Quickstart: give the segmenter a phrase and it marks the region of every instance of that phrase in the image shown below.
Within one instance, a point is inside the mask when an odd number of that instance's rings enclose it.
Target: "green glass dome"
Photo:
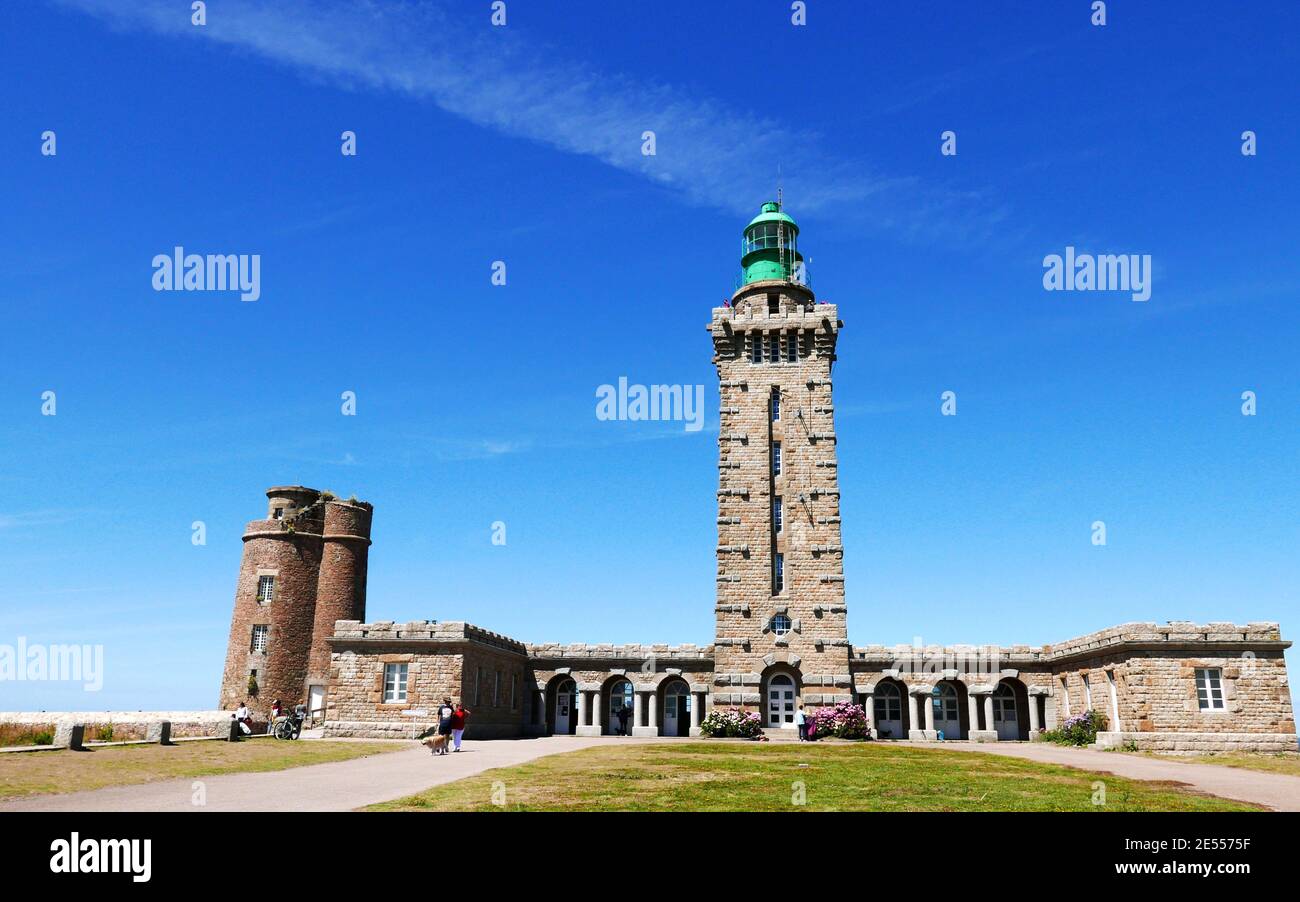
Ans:
[[[781,210],[781,205],[776,202],[763,203],[760,211],[744,229],[742,243],[742,285],[764,280],[802,281],[802,256],[798,250],[798,226],[792,218]]]

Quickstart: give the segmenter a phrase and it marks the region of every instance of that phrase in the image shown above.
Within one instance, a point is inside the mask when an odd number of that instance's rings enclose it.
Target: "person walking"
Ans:
[[[808,726],[803,704],[799,702],[794,716],[794,720],[798,731],[799,741],[808,741]]]
[[[619,723],[619,729],[620,735],[628,735],[628,720],[631,712],[627,706],[623,705],[617,712],[617,716]]]
[[[454,712],[450,697],[444,697],[443,701],[438,710],[439,734],[447,738],[444,746],[444,750],[448,744],[449,746],[452,733],[452,727],[451,723]]]
[[[463,706],[463,704],[458,703],[455,708],[450,720],[454,745],[454,751],[459,752],[461,748],[462,739],[467,719],[471,712]]]

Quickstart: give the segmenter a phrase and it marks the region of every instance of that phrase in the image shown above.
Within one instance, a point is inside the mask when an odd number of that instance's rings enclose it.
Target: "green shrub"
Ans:
[[[1044,731],[1041,735],[1043,740],[1063,745],[1084,746],[1094,743],[1098,732],[1105,730],[1107,723],[1106,715],[1092,709],[1081,714],[1069,718],[1057,729]]]

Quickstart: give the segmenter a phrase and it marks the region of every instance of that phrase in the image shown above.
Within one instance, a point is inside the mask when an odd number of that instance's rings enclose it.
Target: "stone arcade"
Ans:
[[[1279,626],[1275,623],[1129,623],[1050,646],[854,647],[848,640],[831,372],[841,324],[835,305],[817,302],[804,277],[796,223],[772,202],[744,230],[741,284],[725,307],[714,308],[709,326],[720,389],[716,634],[712,645],[530,645],[464,622],[363,622],[372,506],[298,486],[271,488],[267,518],[247,525],[220,701],[229,710],[257,683],[260,698],[307,699],[331,736],[408,736],[425,724],[443,695],[463,700],[475,712],[466,735],[480,738],[559,733],[687,736],[698,734],[701,716],[715,705],[759,711],[768,729],[791,728],[797,699],[812,707],[850,700],[865,704],[876,738],[1025,740],[1088,708],[1105,713],[1110,726],[1098,742],[1172,751],[1295,749],[1296,737]]]

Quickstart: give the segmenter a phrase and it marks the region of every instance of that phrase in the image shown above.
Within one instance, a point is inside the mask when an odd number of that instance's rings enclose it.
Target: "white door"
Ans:
[[[1005,684],[1001,684],[992,696],[993,703],[994,723],[999,741],[1015,741],[1019,739],[1019,727],[1014,689]]]
[[[325,687],[320,685],[314,685],[309,687],[308,712],[313,720],[324,717],[325,709]]]
[[[689,693],[687,687],[681,683],[675,683],[666,689],[664,699],[663,735],[672,737],[687,735],[690,715],[689,710]]]
[[[942,683],[933,691],[932,700],[934,710],[935,730],[943,733],[945,740],[953,740],[960,739],[961,735],[958,696],[955,686],[950,683]]]
[[[891,683],[882,683],[877,686],[874,695],[874,726],[880,739],[904,739],[903,730],[901,695],[897,686]]]
[[[792,677],[784,674],[778,674],[769,679],[765,719],[765,726],[772,727],[794,729],[795,687]]]
[[[569,688],[562,688],[557,694],[556,698],[555,721],[554,733],[559,734],[569,734],[574,694]]]

